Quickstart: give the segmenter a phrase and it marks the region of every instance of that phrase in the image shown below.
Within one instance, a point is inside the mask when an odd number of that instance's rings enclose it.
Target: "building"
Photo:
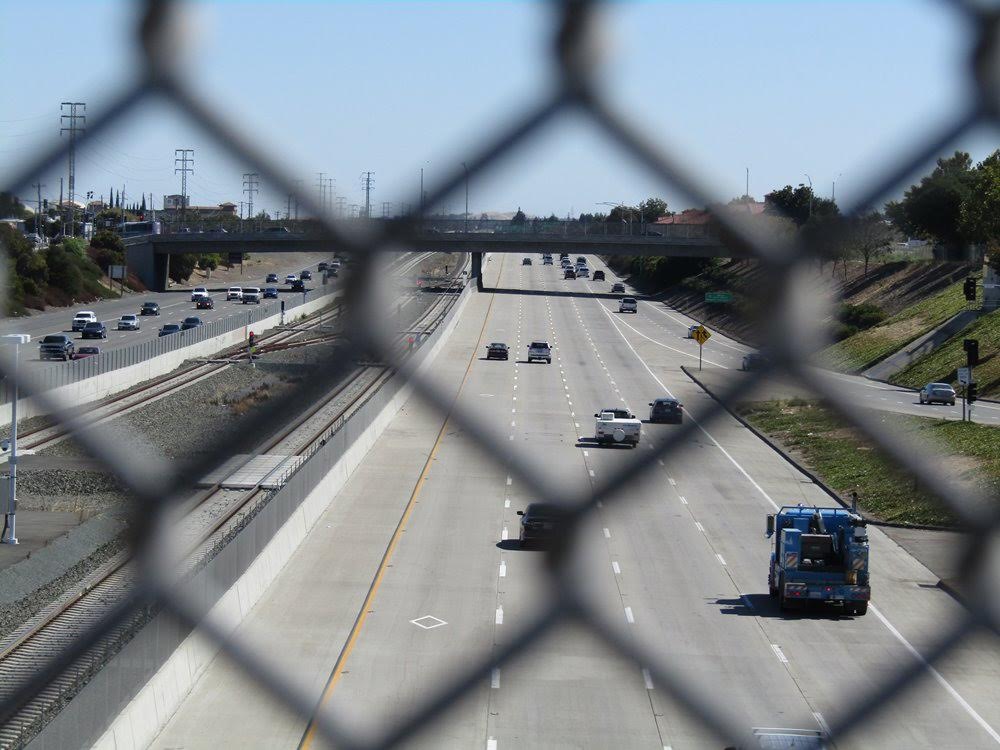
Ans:
[[[189,204],[190,198],[177,194],[171,195],[163,195],[163,210],[180,209]]]
[[[157,218],[169,221],[180,217],[183,213],[189,221],[214,220],[237,217],[237,204],[228,201],[212,206],[195,206],[188,204],[185,209],[183,205],[184,201],[181,195],[170,195],[163,198],[164,209],[157,213]]]

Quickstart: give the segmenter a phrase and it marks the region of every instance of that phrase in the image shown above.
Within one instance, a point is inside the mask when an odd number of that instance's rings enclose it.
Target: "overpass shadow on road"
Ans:
[[[504,294],[523,296],[534,296],[591,299],[604,299],[618,301],[624,296],[629,296],[641,301],[654,301],[652,297],[645,295],[639,295],[627,293],[573,292],[559,291],[527,290],[508,288],[496,288],[483,286],[480,291],[485,293]]]

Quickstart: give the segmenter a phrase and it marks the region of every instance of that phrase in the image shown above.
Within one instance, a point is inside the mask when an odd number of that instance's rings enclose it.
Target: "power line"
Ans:
[[[243,192],[247,196],[248,218],[253,219],[253,205],[254,195],[259,193],[259,173],[243,173]]]
[[[86,104],[82,102],[62,102],[60,106],[61,112],[60,121],[61,125],[60,134],[69,132],[68,167],[68,176],[69,220],[71,236],[75,236],[75,213],[73,204],[75,189],[75,178],[76,138],[78,133],[85,131],[86,111]],[[63,125],[68,119],[68,126]],[[67,115],[66,107],[70,108]]]
[[[194,149],[175,149],[175,174],[181,173],[181,198],[182,224],[186,224],[186,212],[189,202],[187,188],[187,178],[189,173],[193,175],[193,167],[194,161],[193,157]],[[179,161],[181,166],[176,166]]]

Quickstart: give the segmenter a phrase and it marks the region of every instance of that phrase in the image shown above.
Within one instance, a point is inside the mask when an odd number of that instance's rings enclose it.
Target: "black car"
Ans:
[[[92,338],[107,339],[107,328],[103,322],[98,321],[96,322],[87,323],[82,330],[82,339],[88,339]]]
[[[681,423],[683,420],[683,406],[675,398],[659,398],[654,401],[649,403],[650,408],[649,421],[655,423],[659,422],[676,423]]]
[[[576,279],[576,274],[574,269],[567,267],[564,272],[564,279]]]
[[[196,309],[214,309],[214,303],[213,298],[205,296],[203,297],[199,297],[196,303]]]
[[[181,331],[181,326],[177,324],[165,324],[159,331],[158,336],[161,337],[177,333]]]
[[[522,547],[527,547],[534,543],[544,543],[556,537],[560,532],[562,526],[564,512],[558,506],[542,503],[530,503],[525,511],[517,511],[517,515],[521,516],[520,543]]]
[[[298,277],[302,280],[312,280],[312,273],[308,270],[303,270]]]
[[[613,284],[612,289],[612,293],[625,293],[625,286],[621,282]]]
[[[291,282],[290,287],[291,291],[296,292],[302,292],[306,291],[305,286],[304,280],[300,278]]]
[[[601,270],[595,270],[592,277],[593,281],[605,281],[605,272]]]
[[[196,328],[201,326],[204,324],[200,318],[192,316],[184,319],[181,326],[181,330],[187,330]]]
[[[509,347],[505,343],[495,342],[487,345],[487,360],[494,359],[509,360]]]
[[[263,298],[273,298],[277,299],[279,295],[277,288],[273,287],[266,287],[263,291]]]
[[[770,363],[766,355],[756,352],[749,352],[742,358],[741,369],[747,371],[759,370],[768,367]]]
[[[160,315],[160,308],[157,302],[144,302],[140,310],[140,315]]]
[[[266,277],[265,283],[279,283],[279,276],[275,273],[269,273]]]

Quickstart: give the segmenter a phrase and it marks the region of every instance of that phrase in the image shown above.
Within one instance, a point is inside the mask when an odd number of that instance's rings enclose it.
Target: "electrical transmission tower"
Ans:
[[[75,209],[74,205],[75,179],[75,157],[76,153],[75,144],[77,134],[85,131],[86,114],[85,116],[86,103],[81,102],[61,102],[61,127],[60,134],[69,132],[68,165],[68,213],[71,236],[75,236]],[[62,233],[65,234],[65,225]]]
[[[336,214],[338,218],[343,218],[345,213],[346,200],[346,196],[336,196]]]
[[[325,178],[325,173],[321,172],[317,172],[317,184],[319,200],[318,201],[319,210],[324,212],[326,205],[326,190],[327,182]]]
[[[371,217],[371,191],[374,186],[374,173],[370,171],[367,171],[361,174],[361,180],[362,188],[365,193],[365,203],[363,216],[367,219]]]
[[[247,218],[254,219],[253,208],[254,195],[259,193],[259,173],[243,173],[243,191],[247,196]]]
[[[326,200],[323,207],[325,212],[332,212],[335,196],[335,178],[328,178],[327,181]]]
[[[187,178],[188,174],[193,174],[194,157],[193,157],[194,149],[175,149],[175,174],[181,173],[181,211],[182,225],[186,226],[186,213],[189,202],[187,188]]]
[[[386,201],[382,201],[382,218],[387,218],[391,215],[392,207],[392,202]]]

